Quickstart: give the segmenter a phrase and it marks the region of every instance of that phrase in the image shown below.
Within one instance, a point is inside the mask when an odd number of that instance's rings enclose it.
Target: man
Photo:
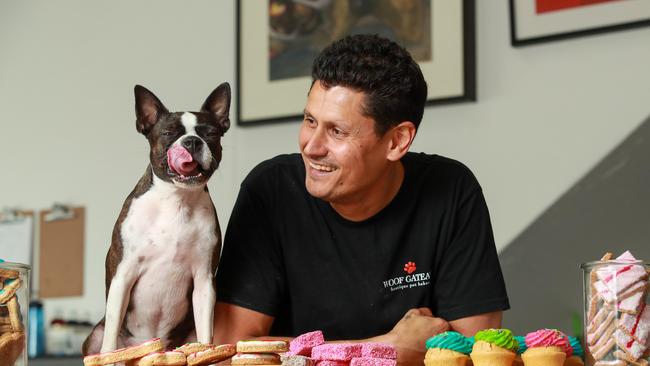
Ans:
[[[389,342],[397,346],[400,362],[422,364],[425,339],[450,328],[470,336],[480,329],[500,326],[502,313],[509,305],[493,239],[488,211],[479,184],[469,170],[459,162],[439,156],[408,152],[422,117],[428,89],[417,63],[396,43],[376,36],[360,35],[343,38],[326,48],[314,62],[311,85],[299,135],[300,154],[279,156],[259,164],[243,182],[226,233],[223,253],[217,275],[218,298],[215,320],[215,342],[220,343],[268,335],[292,337],[321,328],[327,340],[368,340]]]

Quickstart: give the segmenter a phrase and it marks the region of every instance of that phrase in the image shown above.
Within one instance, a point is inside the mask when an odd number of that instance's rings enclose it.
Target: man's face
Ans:
[[[373,199],[375,194],[382,192],[383,180],[388,161],[386,157],[389,145],[389,132],[380,138],[375,131],[375,120],[361,114],[365,94],[346,87],[336,86],[326,89],[316,80],[310,91],[299,136],[299,144],[306,171],[306,188],[311,195],[334,204],[348,204]]]

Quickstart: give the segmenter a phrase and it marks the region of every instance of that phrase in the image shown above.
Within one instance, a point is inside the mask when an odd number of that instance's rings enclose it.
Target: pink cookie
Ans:
[[[620,312],[625,313],[629,313],[633,314],[637,313],[644,300],[645,296],[645,292],[636,292],[617,303],[617,308]]]
[[[345,361],[326,360],[322,360],[316,362],[315,366],[349,366],[349,362]]]
[[[324,360],[347,361],[351,360],[353,358],[361,356],[361,344],[345,343],[338,343],[334,344],[325,344],[312,348],[312,358],[318,360]]]
[[[364,357],[359,358],[353,358],[350,363],[350,366],[396,366],[396,360],[392,359],[378,358]]]
[[[639,359],[644,353],[646,349],[646,345],[639,342],[624,331],[619,329],[614,333],[614,337],[618,346],[635,359]]]
[[[602,281],[598,281],[594,283],[594,287],[598,293],[601,298],[606,302],[610,304],[614,302],[616,298],[614,294],[610,291],[609,287],[605,285]]]
[[[631,335],[633,336],[643,344],[647,344],[650,340],[648,336],[650,332],[650,307],[643,304],[640,312],[636,315],[630,314],[622,314],[619,323],[620,327],[627,331]]]
[[[383,343],[362,343],[362,357],[378,358],[389,359],[397,359],[397,351],[392,345]]]
[[[627,251],[615,259],[620,262],[627,262],[631,264],[615,264],[609,265],[596,271],[598,279],[609,288],[610,291],[617,296],[624,292],[629,288],[638,282],[647,279],[648,275],[643,266],[638,265],[635,257],[628,251]],[[597,290],[602,294],[600,289]]]
[[[325,343],[322,331],[318,330],[300,335],[291,341],[289,347],[291,353],[297,355],[310,356],[313,348],[317,346],[321,345]]]

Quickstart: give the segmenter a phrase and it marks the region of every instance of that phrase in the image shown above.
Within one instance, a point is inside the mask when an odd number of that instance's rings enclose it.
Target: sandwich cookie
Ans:
[[[132,363],[133,366],[182,366],[186,365],[186,356],[183,352],[175,351],[169,351],[165,352],[161,352],[151,353]]]
[[[163,346],[162,342],[158,337],[141,344],[116,350],[115,351],[85,356],[83,360],[85,366],[99,366],[129,361],[141,358],[149,354],[149,353],[158,352],[163,350]]]
[[[278,341],[272,340],[249,340],[247,341],[241,341],[237,342],[236,346],[237,352],[242,353],[281,353],[289,351],[288,343],[282,340]]]
[[[273,353],[239,353],[231,358],[231,365],[280,365],[282,364],[280,355]]]
[[[187,358],[187,365],[192,366],[207,365],[219,362],[228,358],[236,354],[236,350],[234,345],[230,344],[225,344],[217,346],[191,354]]]
[[[188,343],[183,345],[183,346],[176,348],[175,352],[176,351],[184,353],[186,356],[195,353],[209,349],[214,347],[213,345],[209,344],[202,343],[196,342],[192,342],[194,343]]]

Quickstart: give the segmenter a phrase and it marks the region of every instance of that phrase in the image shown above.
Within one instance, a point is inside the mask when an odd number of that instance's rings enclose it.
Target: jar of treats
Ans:
[[[650,358],[650,299],[648,294],[650,267],[648,263],[636,259],[630,252],[626,252],[615,258],[608,252],[601,260],[582,264],[584,283],[584,347],[587,366],[621,365],[647,365]]]
[[[23,366],[27,365],[26,333],[28,328],[27,322],[28,316],[30,290],[29,274],[30,266],[24,264],[5,262],[0,259],[0,366]]]

